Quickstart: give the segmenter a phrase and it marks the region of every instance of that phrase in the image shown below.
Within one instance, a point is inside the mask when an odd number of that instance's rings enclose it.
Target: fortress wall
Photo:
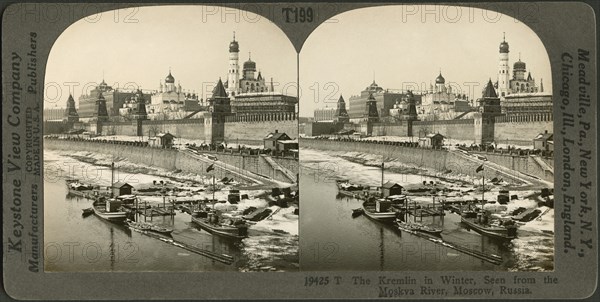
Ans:
[[[401,121],[403,122],[397,124],[385,123],[377,123],[373,125],[372,134],[374,136],[397,136],[404,137],[408,136],[408,123],[405,121]]]
[[[553,121],[530,121],[526,122],[495,122],[495,130],[494,141],[497,143],[504,143],[520,145],[532,145],[534,137],[543,132],[546,131],[553,134]]]
[[[225,123],[225,141],[232,143],[240,143],[254,145],[263,145],[263,140],[266,135],[275,131],[283,132],[289,135],[293,139],[298,137],[298,119],[294,120],[271,121],[251,122],[231,122]]]
[[[473,119],[463,119],[459,120],[428,121],[417,121],[413,123],[413,136],[423,136],[430,133],[439,133],[451,139],[457,139],[462,140],[475,141],[475,127]]]

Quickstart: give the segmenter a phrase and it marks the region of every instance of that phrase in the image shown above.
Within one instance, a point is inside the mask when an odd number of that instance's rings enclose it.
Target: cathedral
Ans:
[[[462,95],[454,93],[450,85],[446,85],[446,81],[441,72],[435,80],[435,87],[431,83],[429,90],[421,96],[421,104],[417,110],[424,120],[428,118],[438,119],[444,117],[453,118],[457,115],[464,112],[470,111],[471,107],[465,95]]]
[[[165,77],[164,82],[162,80],[159,84],[159,90],[152,94],[150,101],[146,109],[149,115],[152,116],[159,113],[163,113],[170,114],[178,112],[187,112],[196,111],[201,109],[201,102],[195,92],[191,93],[188,91],[184,91],[180,83],[175,86],[175,79],[170,70],[169,69],[169,74]]]

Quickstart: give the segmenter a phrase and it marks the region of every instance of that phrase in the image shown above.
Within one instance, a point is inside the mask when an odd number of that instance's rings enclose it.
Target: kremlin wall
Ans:
[[[224,138],[223,142],[230,143],[236,143],[252,145],[262,145],[264,137],[275,130],[286,133],[293,138],[297,138],[298,128],[298,121],[293,115],[285,116],[278,120],[268,114],[254,116],[257,121],[237,121],[233,119],[224,123]],[[168,120],[144,120],[141,122],[143,136],[155,136],[155,132],[160,133],[169,133],[179,138],[203,141],[210,143],[212,138],[205,136],[205,118],[196,118],[194,119]],[[106,135],[116,135],[137,136],[137,125],[134,120],[133,122],[106,122],[102,124],[102,132]],[[64,129],[84,129],[89,132],[92,132],[92,124],[79,122],[75,123],[71,126],[68,123],[61,121],[44,121],[44,134],[55,134],[64,133]]]

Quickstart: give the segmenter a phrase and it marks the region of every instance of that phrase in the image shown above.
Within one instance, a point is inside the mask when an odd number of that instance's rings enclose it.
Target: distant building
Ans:
[[[297,138],[296,140],[281,140],[276,143],[278,144],[276,149],[279,151],[285,151],[294,150],[298,150],[299,146]]]
[[[509,55],[509,45],[506,41],[505,36],[504,36],[499,48],[499,60],[498,79],[495,85],[498,91],[498,95],[501,97],[505,97],[511,94],[524,93],[534,93],[543,92],[543,86],[541,82],[539,88],[530,72],[528,74],[526,68],[526,63],[521,61],[520,54],[518,61],[513,64],[512,78],[510,78]]]
[[[464,94],[462,95],[454,93],[451,86],[445,84],[445,79],[440,72],[438,76],[435,80],[435,86],[431,85],[428,91],[421,96],[421,105],[418,106],[417,110],[422,119],[439,119],[440,116],[452,116],[472,110],[469,102]]]
[[[188,112],[200,110],[202,107],[196,93],[184,92],[180,83],[176,87],[175,80],[169,69],[169,73],[164,80],[160,82],[158,91],[152,94],[150,101],[146,109],[147,113],[151,116],[161,113],[177,112],[179,111]]]
[[[281,141],[290,141],[292,140],[287,134],[282,132],[282,133],[278,132],[276,129],[274,133],[269,133],[264,139],[264,148],[267,149],[275,150],[280,151],[282,146],[278,143]]]
[[[425,148],[440,148],[443,146],[444,136],[438,133],[434,134],[429,134],[419,139],[419,146]]]
[[[232,111],[238,118],[243,119],[248,116],[254,116],[264,114],[269,114],[295,116],[295,110],[298,99],[297,97],[289,96],[273,92],[264,92],[262,93],[246,93],[235,96],[231,102]]]
[[[533,140],[533,145],[534,149],[537,149],[547,151],[553,151],[553,144],[554,146],[553,137],[553,133],[548,133],[548,131],[543,132],[545,133],[541,133],[536,136]]]
[[[319,108],[314,110],[314,120],[315,122],[328,121],[332,121],[335,119],[336,109],[337,108]]]
[[[136,92],[135,90],[128,91],[128,90],[115,89],[107,84],[103,79],[102,82],[91,90],[88,94],[82,94],[79,98],[79,103],[78,112],[80,120],[83,119],[88,119],[95,117],[96,107],[96,100],[101,92],[104,98],[106,102],[107,113],[110,117],[119,115],[119,109],[122,108],[127,99],[131,98]],[[150,98],[150,94],[146,93],[145,92],[144,97],[148,101]]]
[[[43,120],[46,121],[52,120],[54,121],[63,120],[65,112],[65,108],[60,108],[56,107],[54,108],[45,108],[43,111]]]
[[[397,102],[407,101],[408,97],[406,93],[403,93],[386,90],[379,86],[373,80],[373,83],[365,88],[365,90],[361,91],[360,95],[354,95],[349,98],[349,108],[346,108],[351,122],[359,122],[363,119],[364,115],[365,106],[370,96],[372,95],[376,102],[378,110],[378,116],[382,118],[389,116],[389,110],[392,109]],[[421,100],[419,95],[414,96],[418,104]]]
[[[170,148],[173,146],[174,142],[175,136],[169,133],[160,133],[156,135],[156,136],[158,140],[156,142],[158,145],[159,146],[163,148]]]
[[[538,114],[552,114],[553,110],[552,94],[536,93],[519,93],[517,94],[510,94],[501,99],[502,113],[513,116]]]
[[[132,193],[133,186],[127,183],[123,182],[115,182],[112,186],[111,191],[113,196],[115,197],[123,195],[131,195]]]
[[[229,45],[229,64],[227,81],[224,84],[228,95],[232,97],[244,93],[254,93],[273,92],[273,80],[267,85],[260,71],[256,74],[257,69],[256,66],[256,62],[252,61],[249,52],[249,58],[243,65],[242,77],[240,79],[239,68],[239,43],[235,39],[235,31],[232,40]]]
[[[383,184],[381,189],[382,191],[382,195],[384,198],[395,195],[401,195],[403,187],[400,185],[396,183],[389,181],[384,184]]]

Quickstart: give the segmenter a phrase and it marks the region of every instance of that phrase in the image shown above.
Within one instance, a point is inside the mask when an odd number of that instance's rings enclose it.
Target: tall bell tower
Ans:
[[[227,84],[227,92],[229,96],[233,96],[239,93],[239,88],[239,45],[235,38],[235,32],[234,32],[232,41],[229,45],[229,64]]]
[[[509,93],[510,82],[509,77],[509,45],[505,40],[505,36],[503,36],[503,40],[500,44],[499,49],[499,58],[498,81],[498,93],[500,97],[508,95]]]

